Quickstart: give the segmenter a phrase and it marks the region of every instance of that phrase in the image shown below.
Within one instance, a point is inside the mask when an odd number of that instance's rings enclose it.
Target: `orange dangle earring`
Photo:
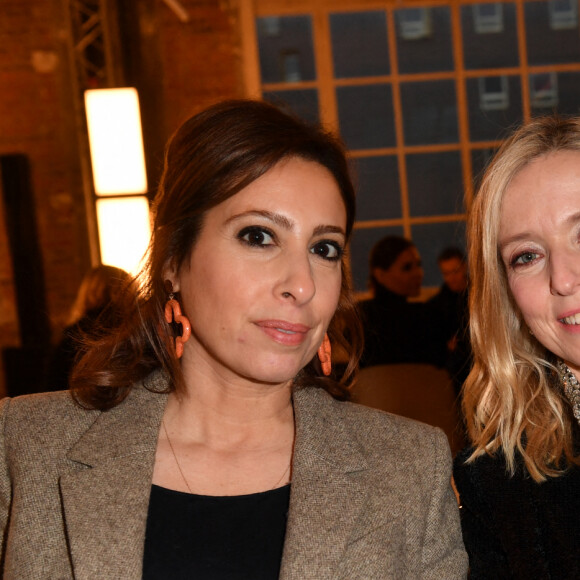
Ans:
[[[166,279],[165,284],[166,288],[169,288],[169,295],[168,300],[165,306],[165,319],[168,324],[174,322],[182,325],[182,335],[175,338],[175,350],[178,359],[183,355],[183,344],[190,338],[191,332],[191,327],[188,318],[181,313],[181,308],[174,296],[172,289],[172,285],[170,281]]]
[[[328,334],[325,334],[323,341],[321,345],[318,350],[318,355],[321,365],[324,376],[330,376],[332,368],[331,355],[331,344],[329,339]]]

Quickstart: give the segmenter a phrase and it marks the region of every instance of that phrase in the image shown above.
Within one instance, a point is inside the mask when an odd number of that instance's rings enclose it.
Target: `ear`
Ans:
[[[173,259],[169,259],[163,269],[163,280],[169,280],[172,285],[172,292],[179,292],[180,287],[179,284],[178,268],[175,266],[175,262]]]

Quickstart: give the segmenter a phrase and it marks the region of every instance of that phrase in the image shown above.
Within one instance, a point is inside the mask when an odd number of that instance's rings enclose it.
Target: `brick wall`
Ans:
[[[46,303],[52,328],[52,340],[57,340],[83,274],[90,266],[82,181],[73,110],[64,10],[67,2],[58,0],[2,0],[0,6],[0,155],[25,154],[29,159],[37,225],[37,231],[29,234],[38,236],[46,287]],[[160,0],[132,0],[121,4],[134,16],[122,30],[127,80],[139,89],[145,105],[142,110],[148,158],[153,187],[158,175],[163,147],[166,139],[184,119],[207,104],[229,97],[242,96],[234,15],[225,3],[214,0],[181,0],[191,20],[185,24]],[[13,271],[6,231],[7,209],[0,200],[0,349],[20,344]],[[0,395],[4,390],[4,374],[0,368]]]

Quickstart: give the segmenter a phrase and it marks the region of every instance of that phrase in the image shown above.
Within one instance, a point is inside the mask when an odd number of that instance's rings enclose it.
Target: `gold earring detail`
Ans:
[[[186,316],[182,315],[180,305],[174,297],[174,293],[170,292],[168,301],[165,306],[165,319],[168,324],[174,322],[182,325],[182,335],[175,338],[175,350],[178,359],[183,355],[183,345],[190,338],[191,332],[190,322]]]
[[[329,376],[332,370],[331,353],[331,344],[329,339],[328,334],[325,334],[324,339],[321,345],[318,350],[318,357],[320,361],[323,373],[325,376]]]

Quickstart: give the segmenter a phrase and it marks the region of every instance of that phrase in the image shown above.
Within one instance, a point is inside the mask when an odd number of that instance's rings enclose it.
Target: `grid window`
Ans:
[[[460,155],[456,150],[449,152],[412,154],[407,157],[408,186],[409,196],[409,210],[411,216],[431,216],[463,213],[463,193]]]
[[[313,48],[311,20],[309,16],[283,17],[273,16],[259,19],[257,25],[261,76],[264,82],[296,82],[316,79]]]
[[[357,186],[357,216],[360,221],[382,219],[400,219],[402,215],[402,209],[397,161],[395,156],[373,156],[371,157],[364,157],[352,160],[354,178]]]
[[[519,57],[516,21],[516,6],[512,3],[489,3],[481,4],[465,5],[461,7],[462,45],[464,57],[465,68],[470,69],[503,68],[517,66]]]
[[[453,57],[449,9],[445,7],[427,7],[423,8],[409,8],[394,11],[397,22],[397,53],[399,72],[404,74],[437,71],[446,71],[453,70]]]
[[[382,11],[368,11],[357,13],[342,13],[330,14],[330,21],[334,74],[337,79],[342,78],[362,77],[384,75],[388,75],[390,71],[387,30],[386,25],[386,13]]]
[[[357,219],[350,254],[356,290],[366,292],[368,275],[368,253],[374,242],[387,233],[398,233],[414,239],[422,253],[426,271],[425,285],[439,285],[435,256],[446,245],[464,246],[465,212],[480,181],[483,170],[511,128],[535,115],[550,113],[580,114],[580,33],[578,19],[579,0],[514,0],[502,2],[479,0],[393,0],[389,2],[358,0],[240,0],[248,15],[241,34],[246,39],[248,92],[288,106],[309,121],[319,121],[339,133],[347,147],[357,189]]]
[[[521,93],[520,80],[519,76],[509,76],[504,75],[491,77],[480,77],[467,80],[466,86],[467,91],[468,114],[470,137],[472,141],[491,141],[499,139],[507,132],[509,128],[521,122],[522,118]]]
[[[395,147],[394,117],[391,86],[382,84],[363,86],[338,87],[336,93],[339,117],[340,134],[349,148],[354,150],[387,147]]]

